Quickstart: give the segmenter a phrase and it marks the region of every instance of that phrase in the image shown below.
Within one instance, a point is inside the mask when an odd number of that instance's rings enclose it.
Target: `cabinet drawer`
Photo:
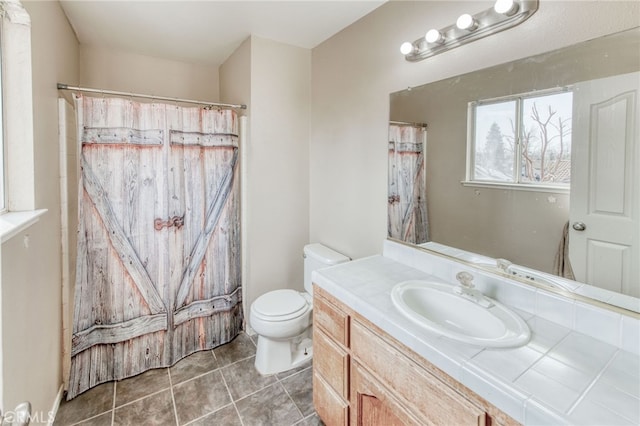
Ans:
[[[313,322],[314,327],[319,327],[334,340],[345,347],[349,346],[348,332],[349,328],[349,316],[324,298],[318,296],[317,290],[314,295]]]
[[[314,370],[313,379],[313,401],[315,409],[318,415],[326,425],[348,426],[348,405],[332,390],[330,385]]]
[[[468,400],[420,366],[404,355],[390,344],[357,320],[353,320],[351,324],[351,355],[374,373],[399,398],[404,401],[429,424],[442,424],[473,425],[484,424],[487,414],[481,409],[472,404]]]
[[[335,392],[345,400],[348,400],[348,393],[349,385],[348,381],[349,373],[349,358],[348,354],[345,350],[335,343],[320,329],[314,329],[313,342],[313,348],[314,358],[313,363],[314,373],[318,374],[332,387]]]

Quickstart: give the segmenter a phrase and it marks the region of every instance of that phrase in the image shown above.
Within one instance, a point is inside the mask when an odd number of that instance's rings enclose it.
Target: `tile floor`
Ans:
[[[100,385],[61,405],[53,425],[109,426],[114,425],[199,425],[241,426],[264,425],[275,426],[306,425],[323,425],[314,410],[312,400],[312,371],[310,363],[297,369],[269,376],[262,376],[255,370],[254,363],[256,347],[252,339],[243,332],[231,342],[212,350],[198,352],[185,358],[169,368],[151,370],[132,378]]]

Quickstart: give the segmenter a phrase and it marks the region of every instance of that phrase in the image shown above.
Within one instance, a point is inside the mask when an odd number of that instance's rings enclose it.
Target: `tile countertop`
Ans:
[[[426,330],[407,319],[393,306],[390,295],[392,287],[399,282],[412,279],[442,279],[384,256],[373,256],[314,272],[313,281],[386,332],[521,423],[528,425],[590,424],[595,425],[640,425],[640,359],[638,355],[528,312],[511,307],[528,323],[533,335],[528,344],[519,348],[507,349],[482,348],[453,341]]]

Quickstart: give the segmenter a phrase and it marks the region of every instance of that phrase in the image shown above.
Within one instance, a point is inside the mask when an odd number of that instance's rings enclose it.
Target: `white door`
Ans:
[[[575,84],[574,94],[572,150],[572,175],[570,205],[570,241],[569,246],[570,260],[577,280],[588,284],[634,296],[640,296],[640,213],[640,149],[638,145],[640,141],[638,118],[638,97],[640,93],[640,74],[638,72]]]

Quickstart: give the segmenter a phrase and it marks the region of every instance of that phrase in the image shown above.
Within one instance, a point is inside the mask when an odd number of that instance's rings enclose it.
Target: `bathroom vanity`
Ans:
[[[470,266],[391,241],[386,241],[383,255],[358,260],[314,273],[314,329],[313,333],[314,355],[313,371],[314,405],[321,419],[328,425],[454,424],[459,425],[574,424],[640,424],[640,378],[638,318],[591,306],[476,269]],[[490,348],[456,342],[424,329],[400,314],[391,301],[391,290],[397,283],[408,280],[436,279],[454,284],[456,274],[464,270],[474,275],[478,290],[511,308],[526,321],[531,330],[531,338],[525,345],[514,348]],[[552,306],[570,314],[555,315]]]
[[[317,355],[314,362],[314,404],[319,415],[327,425],[384,425],[407,424],[423,425],[431,424],[482,425],[498,424],[507,425],[518,423],[424,359],[321,288],[316,286],[314,290],[314,350]]]

